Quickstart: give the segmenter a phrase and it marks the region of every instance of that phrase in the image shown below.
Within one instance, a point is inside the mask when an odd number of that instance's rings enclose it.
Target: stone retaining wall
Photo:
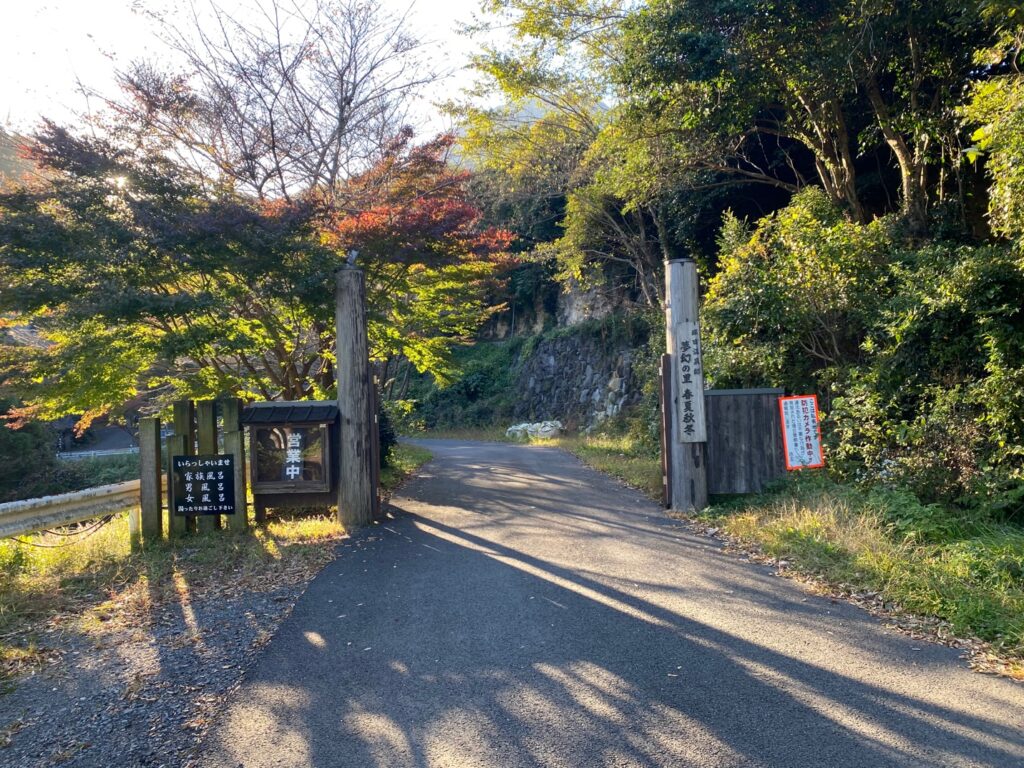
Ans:
[[[640,398],[639,383],[634,381],[633,370],[634,352],[625,340],[617,345],[611,344],[599,336],[585,333],[565,332],[554,337],[542,339],[527,357],[520,361],[517,377],[517,389],[520,394],[513,409],[516,418],[533,421],[557,418],[568,426],[590,426],[616,414]]]

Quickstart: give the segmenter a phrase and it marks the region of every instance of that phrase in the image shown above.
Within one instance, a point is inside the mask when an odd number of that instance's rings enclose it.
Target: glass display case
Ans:
[[[338,475],[337,462],[339,418],[337,404],[331,401],[256,402],[243,409],[242,422],[248,432],[249,456],[249,477],[258,521],[262,520],[268,507],[336,505]]]

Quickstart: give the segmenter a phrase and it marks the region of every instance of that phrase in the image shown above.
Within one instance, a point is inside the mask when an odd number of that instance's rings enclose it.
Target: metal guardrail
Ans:
[[[39,530],[67,525],[131,507],[139,503],[140,480],[133,480],[64,494],[0,504],[0,538],[18,535]]]
[[[57,454],[58,458],[64,460],[76,460],[103,456],[130,455],[139,453],[139,447],[128,447],[128,448],[81,451],[59,452]]]

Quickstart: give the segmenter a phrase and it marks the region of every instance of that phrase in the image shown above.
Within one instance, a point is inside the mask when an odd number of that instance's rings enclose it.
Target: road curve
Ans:
[[[766,768],[909,766],[1024,766],[1024,685],[968,671],[955,651],[895,634],[855,607],[806,594],[799,585],[773,576],[770,569],[723,554],[715,542],[693,534],[646,499],[554,448],[448,441],[423,441],[436,457],[393,500],[393,517],[347,540],[338,558],[315,579],[211,729],[198,765],[220,768],[294,766],[371,768],[760,766]]]

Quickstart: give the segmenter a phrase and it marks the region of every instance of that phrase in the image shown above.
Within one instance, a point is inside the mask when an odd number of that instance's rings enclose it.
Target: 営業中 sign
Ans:
[[[173,514],[183,516],[235,514],[234,456],[230,454],[214,455],[172,456],[173,480]]]
[[[824,467],[824,463],[816,395],[779,397],[786,469],[793,470]]]

